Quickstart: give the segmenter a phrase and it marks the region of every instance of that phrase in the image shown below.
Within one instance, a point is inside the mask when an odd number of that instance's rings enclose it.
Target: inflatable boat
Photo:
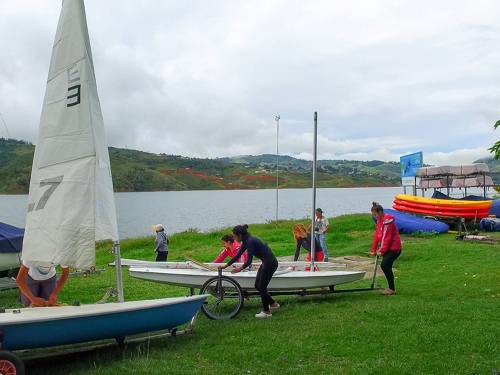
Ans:
[[[400,194],[395,197],[393,208],[399,211],[404,212],[430,216],[450,218],[451,217],[460,217],[471,220],[474,219],[479,220],[488,216],[494,204],[494,200],[476,200],[470,201],[466,200],[446,199],[440,199],[420,197],[410,195]]]
[[[395,217],[397,227],[399,232],[405,234],[410,234],[419,232],[432,233],[447,233],[449,229],[449,225],[443,222],[436,220],[430,219],[426,219],[415,215],[397,211],[389,209],[384,209],[384,213],[390,214]]]

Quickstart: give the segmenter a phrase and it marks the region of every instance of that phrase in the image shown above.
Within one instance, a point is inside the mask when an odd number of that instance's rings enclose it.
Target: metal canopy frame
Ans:
[[[486,184],[486,177],[492,175],[488,172],[479,172],[474,174],[462,175],[458,175],[449,173],[447,174],[441,174],[437,175],[420,177],[416,176],[414,177],[414,181],[413,188],[415,197],[419,189],[422,193],[423,197],[426,190],[430,189],[437,190],[446,189],[448,197],[452,189],[464,189],[465,195],[467,195],[467,188],[483,188],[483,196],[486,200],[487,196],[487,188],[494,188],[500,185],[494,183],[492,184]],[[482,178],[484,183],[474,186],[460,187],[452,186],[452,180],[457,179],[478,178]],[[446,185],[440,188],[432,187],[426,188],[418,186],[421,185],[417,183],[417,179],[420,179],[419,182],[425,181],[442,180],[446,180]]]

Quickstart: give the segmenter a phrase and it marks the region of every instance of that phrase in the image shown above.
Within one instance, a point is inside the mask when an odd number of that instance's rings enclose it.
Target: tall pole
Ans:
[[[485,200],[487,196],[486,179],[486,173],[483,172],[483,195]]]
[[[117,276],[117,284],[118,302],[124,302],[123,283],[121,261],[120,244],[117,240],[113,245],[113,250],[115,257],[115,268]]]
[[[0,113],[0,119],[1,119],[3,124],[5,128],[6,134],[6,138],[10,138],[9,130],[3,116],[1,112]]]
[[[279,207],[279,127],[280,115],[275,115],[276,126],[276,211],[275,216],[276,226],[278,225],[278,221],[279,217],[278,213]]]
[[[316,174],[317,152],[317,112],[314,112],[314,124],[313,151],[312,178],[312,209],[311,232],[311,260],[310,271],[313,272],[314,270],[315,248],[316,239],[315,234],[315,226],[316,218],[315,220],[316,204]]]

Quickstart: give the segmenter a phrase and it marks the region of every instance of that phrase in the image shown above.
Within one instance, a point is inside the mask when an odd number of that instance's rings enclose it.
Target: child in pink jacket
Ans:
[[[221,238],[224,247],[220,253],[213,262],[216,263],[220,263],[224,262],[227,257],[232,258],[237,254],[241,246],[240,242],[235,241],[232,235],[226,235]],[[246,250],[241,257],[236,261],[240,263],[244,263],[248,260],[248,255]]]

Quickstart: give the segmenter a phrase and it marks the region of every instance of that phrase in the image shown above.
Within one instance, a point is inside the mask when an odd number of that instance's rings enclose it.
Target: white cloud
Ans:
[[[443,161],[459,158],[471,162],[495,138],[491,126],[500,116],[500,51],[497,47],[500,40],[500,3],[493,1],[397,1],[222,1],[112,1],[86,0],[87,14],[100,97],[110,144],[157,152],[214,157],[226,155],[275,152],[274,112],[282,115],[280,145],[283,154],[311,155],[312,112],[319,111],[319,157],[395,160],[408,151],[421,150],[432,160]],[[60,1],[0,1],[0,108],[12,136],[35,141],[49,62],[51,47],[60,8]]]
[[[468,149],[461,149],[446,153],[444,152],[434,152],[424,155],[424,162],[428,164],[435,165],[451,165],[468,164],[481,158],[487,157],[492,155],[487,151],[487,147],[478,147],[480,148]]]

